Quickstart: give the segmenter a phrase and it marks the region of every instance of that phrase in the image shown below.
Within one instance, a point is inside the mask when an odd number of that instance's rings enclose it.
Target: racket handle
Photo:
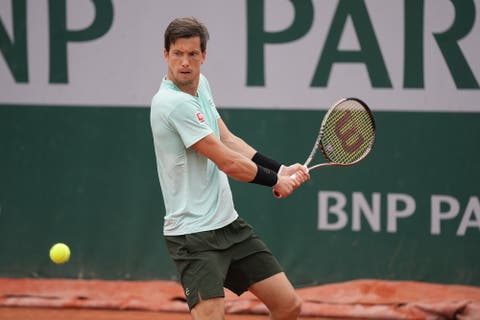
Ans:
[[[281,198],[279,193],[274,190],[272,190],[273,194],[276,198]],[[294,174],[290,176],[291,179],[295,179],[296,178],[296,174]]]

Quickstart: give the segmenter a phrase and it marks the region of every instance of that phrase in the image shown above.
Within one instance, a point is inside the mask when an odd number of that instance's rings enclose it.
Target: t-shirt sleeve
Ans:
[[[204,117],[199,108],[198,103],[193,100],[185,100],[170,113],[169,120],[172,125],[178,132],[186,148],[188,148],[200,140],[213,132],[206,122]]]

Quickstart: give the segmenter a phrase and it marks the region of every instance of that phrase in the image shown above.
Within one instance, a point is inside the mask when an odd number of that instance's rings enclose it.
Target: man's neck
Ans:
[[[181,90],[181,91],[189,94],[193,96],[197,96],[198,82],[199,81],[195,81],[189,84],[183,84],[178,83],[170,77],[167,74],[167,80],[169,80],[173,82],[175,86]]]
[[[175,84],[181,91],[189,94],[193,96],[197,96],[197,91],[198,85],[190,84],[192,85],[183,85]]]

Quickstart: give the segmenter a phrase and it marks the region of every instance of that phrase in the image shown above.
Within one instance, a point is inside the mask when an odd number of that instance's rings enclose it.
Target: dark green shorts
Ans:
[[[176,264],[190,310],[198,303],[199,299],[205,300],[211,298],[224,297],[224,286],[239,295],[248,289],[253,284],[283,271],[278,262],[267,247],[253,231],[251,226],[239,217],[236,221],[220,229],[178,236],[165,236],[167,247],[172,258]]]

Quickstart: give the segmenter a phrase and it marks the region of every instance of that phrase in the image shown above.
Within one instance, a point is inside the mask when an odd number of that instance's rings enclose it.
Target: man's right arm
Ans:
[[[249,182],[254,179],[257,171],[256,165],[249,159],[237,152],[232,150],[224,145],[214,134],[209,134],[191,146],[197,151],[215,163],[219,169],[232,178],[241,181]]]
[[[225,145],[214,135],[210,134],[196,142],[192,147],[198,152],[208,158],[216,164],[219,169],[233,179],[245,182],[252,182],[257,176],[258,167],[254,162],[241,154],[229,148]],[[299,184],[296,180],[283,176],[277,176],[277,183],[275,186],[275,190],[283,197],[288,197]]]

